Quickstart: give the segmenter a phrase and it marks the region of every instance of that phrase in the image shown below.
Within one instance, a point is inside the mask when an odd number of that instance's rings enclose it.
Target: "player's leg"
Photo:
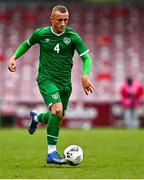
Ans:
[[[139,111],[137,107],[135,107],[134,109],[133,107],[131,120],[132,124],[131,122],[132,128],[139,128],[140,124],[139,119]]]
[[[60,91],[56,85],[48,82],[44,82],[39,84],[39,88],[44,100],[50,111],[44,113],[38,114],[34,114],[33,121],[37,123],[39,122],[43,122],[46,124],[48,124],[47,129],[47,135],[48,149],[47,162],[50,163],[61,164],[65,164],[65,159],[61,158],[57,151],[56,146],[59,134],[59,127],[61,119],[62,119],[63,109],[62,105],[59,91]]]
[[[51,163],[64,164],[66,163],[66,160],[63,158],[61,158],[56,149],[56,147],[57,141],[59,136],[60,124],[67,108],[68,103],[71,92],[71,88],[70,90],[66,91],[60,93],[60,97],[61,101],[60,103],[56,103],[52,105],[51,110],[52,115],[50,119],[49,118],[49,123],[47,129],[47,134],[48,150],[47,163]]]
[[[63,117],[65,114],[66,109],[67,111],[67,105],[68,107],[69,100],[72,90],[71,86],[70,88],[69,88],[66,90],[62,91],[60,95],[62,96],[60,96],[63,107]]]
[[[28,129],[29,133],[30,134],[34,134],[35,130],[36,131],[38,123],[41,122],[45,124],[48,124],[49,120],[51,116],[51,112],[46,112],[38,114],[36,111],[32,111],[30,112],[31,120],[32,118],[31,124]]]
[[[28,126],[28,130],[29,134],[32,134],[36,131],[38,123],[36,116],[37,116],[37,112],[33,111],[31,111],[30,114],[31,119],[31,123],[29,127]]]
[[[50,163],[54,163],[58,161],[58,164],[62,164],[66,163],[65,160],[66,159],[61,158],[57,152],[56,147],[56,146],[59,136],[60,125],[64,114],[64,112],[67,108],[68,103],[71,92],[71,87],[70,90],[64,91],[60,91],[55,95],[52,96],[59,101],[61,102],[55,103],[52,100],[52,105],[50,109],[51,113],[51,119],[50,117],[47,129],[47,133],[48,151],[48,157],[47,162]]]
[[[49,120],[49,122],[47,128],[47,140],[48,144],[56,145],[57,143],[57,141],[59,133],[60,124],[62,117],[63,111],[63,107],[61,102],[57,103],[52,104],[51,108],[50,109],[51,116]],[[50,152],[49,150],[48,152]]]
[[[51,112],[46,112],[38,114],[36,111],[32,111],[30,112],[31,120],[31,124],[28,129],[30,135],[31,134],[32,134],[36,131],[38,123],[41,122],[46,123],[44,124],[48,124],[49,120],[51,116]]]
[[[38,85],[39,89],[45,102],[49,109],[51,107],[52,103],[56,103],[61,101],[60,99],[54,98],[59,96],[59,94],[55,93],[59,90],[56,85],[48,81],[42,81],[44,82],[38,83]],[[29,133],[32,134],[36,131],[38,123],[41,122],[42,122],[46,124],[48,124],[49,120],[51,116],[51,112],[46,112],[38,114],[37,112],[33,111],[30,112],[31,119],[31,123],[28,129]]]
[[[30,112],[31,120],[32,118],[31,124],[28,129],[30,135],[31,134],[32,134],[36,131],[38,123],[41,122],[45,124],[48,124],[49,120],[51,116],[51,112],[46,112],[38,114],[36,111],[32,111]]]
[[[59,103],[54,103],[51,107],[50,112],[51,110],[51,119],[50,117],[49,122],[47,128],[47,134],[48,150],[47,163],[66,164],[64,163],[66,163],[64,158],[61,158],[57,151],[56,146],[58,140],[60,127],[60,123],[62,118],[63,111],[63,107],[61,102]]]

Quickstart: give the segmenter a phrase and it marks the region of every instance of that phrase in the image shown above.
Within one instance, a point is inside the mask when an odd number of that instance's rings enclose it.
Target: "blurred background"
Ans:
[[[82,61],[76,52],[75,54],[72,79],[73,83],[73,91],[71,96],[68,110],[62,124],[63,127],[89,129],[93,127],[121,127],[123,119],[123,111],[121,103],[121,99],[120,88],[122,83],[128,75],[140,81],[144,86],[144,53],[143,49],[144,39],[144,0],[138,0],[68,0],[64,1],[48,0],[22,1],[6,0],[0,2],[0,127],[19,127],[26,128],[30,120],[29,113],[33,108],[40,112],[46,111],[47,109],[39,92],[36,81],[39,51],[38,45],[34,46],[17,61],[17,71],[14,73],[9,72],[7,68],[8,62],[11,56],[21,42],[25,40],[36,28],[50,24],[49,20],[52,7],[58,4],[66,5],[70,12],[69,26],[71,26],[82,36],[88,47],[93,60],[93,66],[90,78],[95,88],[94,93],[87,96],[84,94],[81,83],[82,65]],[[143,97],[142,99],[139,114],[140,127],[144,127],[144,114]]]

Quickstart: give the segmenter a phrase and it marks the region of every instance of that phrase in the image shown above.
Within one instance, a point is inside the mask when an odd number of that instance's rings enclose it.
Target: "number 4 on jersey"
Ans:
[[[54,49],[58,54],[60,50],[59,46],[59,43],[55,45],[57,46],[54,47]]]

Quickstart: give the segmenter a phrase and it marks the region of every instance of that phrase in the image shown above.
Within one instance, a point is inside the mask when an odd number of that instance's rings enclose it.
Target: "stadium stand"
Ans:
[[[131,6],[127,7],[99,7],[92,5],[87,6],[83,4],[72,4],[68,8],[70,9],[71,13],[70,25],[76,29],[81,34],[90,50],[93,58],[93,72],[92,70],[91,78],[97,89],[93,96],[85,97],[79,85],[81,70],[81,62],[77,54],[75,57],[73,70],[74,72],[73,78],[74,84],[73,93],[71,99],[74,100],[83,95],[84,100],[95,101],[112,101],[119,100],[119,92],[118,94],[119,85],[126,75],[127,73],[134,74],[138,79],[142,79],[143,52],[141,47],[143,43],[143,36],[141,36],[143,27],[143,9],[139,7],[135,7]],[[49,14],[51,6],[50,4],[36,4],[36,3],[28,5],[24,4],[17,4],[11,5],[3,3],[0,7],[0,41],[0,68],[2,73],[0,77],[1,93],[0,99],[3,100],[16,101],[37,102],[41,101],[41,97],[37,90],[36,83],[34,80],[36,76],[36,69],[38,62],[38,47],[33,48],[19,60],[18,65],[17,72],[13,74],[7,71],[7,63],[11,55],[21,41],[27,38],[35,28],[49,24]]]
[[[71,97],[71,101],[79,100],[93,102],[115,102],[120,100],[119,88],[121,83],[129,73],[139,80],[143,80],[144,53],[142,47],[144,40],[143,32],[144,22],[144,6],[132,6],[134,5],[124,6],[119,5],[111,6],[98,6],[94,4],[70,3],[67,4],[71,14],[69,25],[73,27],[84,39],[90,50],[91,55],[93,58],[93,67],[91,75],[91,80],[95,87],[95,92],[90,96],[85,96],[80,82],[81,74],[81,61],[78,55],[76,53],[74,60],[73,74],[72,78],[73,82],[73,92]],[[19,44],[29,36],[34,29],[49,24],[49,15],[53,3],[21,3],[14,4],[10,3],[0,2],[0,79],[0,102],[2,103],[6,102],[17,103],[39,103],[43,102],[41,96],[38,91],[35,79],[37,74],[38,58],[38,46],[36,45],[32,48],[18,61],[17,72],[13,74],[7,70],[7,64],[10,57]]]

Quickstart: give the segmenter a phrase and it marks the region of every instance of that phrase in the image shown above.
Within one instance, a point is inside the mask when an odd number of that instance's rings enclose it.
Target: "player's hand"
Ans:
[[[16,70],[16,60],[12,57],[9,62],[8,64],[8,68],[11,72],[15,72]]]
[[[82,85],[84,90],[87,96],[90,91],[92,93],[94,89],[94,88],[89,79],[88,75],[83,75],[82,78]]]

